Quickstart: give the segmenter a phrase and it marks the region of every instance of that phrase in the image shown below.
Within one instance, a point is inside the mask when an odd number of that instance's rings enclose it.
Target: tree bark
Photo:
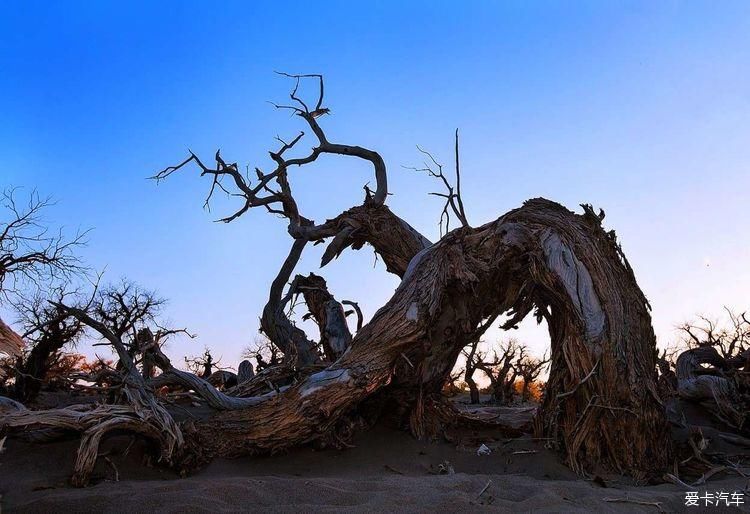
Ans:
[[[22,355],[25,344],[22,338],[0,319],[0,353],[4,353],[17,357]]]
[[[66,341],[59,337],[50,337],[42,337],[31,350],[25,360],[18,358],[17,372],[15,378],[14,393],[15,397],[23,403],[27,403],[36,398],[41,390],[42,385],[50,368],[50,358],[63,347]]]
[[[252,364],[249,360],[244,360],[239,364],[238,369],[237,378],[238,384],[244,383],[252,379],[255,375],[254,370]]]
[[[325,278],[310,272],[308,276],[297,275],[295,283],[297,290],[301,292],[312,316],[319,327],[320,335],[319,341],[329,362],[333,362],[339,358],[350,344],[352,339],[351,333],[348,327],[343,307],[328,290]]]
[[[156,404],[119,341],[81,311],[67,309],[109,339],[126,365],[130,406],[111,406],[87,413],[84,421],[75,412],[66,415],[77,419],[75,428],[84,431],[76,474],[78,483],[84,483],[93,464],[101,435],[113,428],[139,429],[160,440],[163,457],[185,471],[198,467],[214,457],[273,452],[318,439],[332,439],[351,430],[351,416],[364,401],[374,396],[396,398],[415,435],[434,434],[456,421],[458,413],[440,400],[440,390],[462,350],[499,314],[511,312],[511,324],[519,322],[533,309],[546,318],[550,329],[552,362],[546,396],[535,423],[538,434],[558,447],[569,466],[579,473],[604,467],[641,478],[660,477],[671,462],[672,447],[665,414],[656,390],[656,347],[647,303],[613,235],[602,230],[599,219],[587,206],[582,217],[548,200],[536,199],[482,227],[457,229],[412,258],[394,295],[355,336],[349,349],[335,363],[287,387],[261,397],[231,399],[191,374],[177,371],[157,351],[156,360],[167,379],[180,381],[222,410],[206,419],[189,420],[177,426],[160,405]],[[20,427],[33,423],[61,426],[56,410],[45,414],[41,419],[22,411],[0,415],[0,425]]]
[[[719,376],[715,373],[728,369],[729,365],[726,359],[722,357],[714,347],[705,346],[688,350],[679,355],[676,363],[677,389],[678,396],[685,400],[696,402],[706,402],[711,410],[721,419],[732,426],[739,428],[743,426],[746,415],[741,405],[739,392],[734,382],[724,376]],[[703,364],[713,365],[713,370],[703,368]]]
[[[476,328],[486,318],[511,310],[519,320],[534,307],[546,311],[552,340],[552,365],[546,397],[537,421],[539,435],[550,438],[563,453],[568,464],[578,473],[601,466],[640,477],[660,475],[670,462],[671,448],[666,419],[656,390],[655,345],[648,304],[612,233],[603,232],[598,218],[588,209],[582,217],[548,200],[536,199],[494,221],[476,229],[459,228],[413,259],[393,297],[354,338],[350,350],[328,368],[312,375],[274,398],[245,409],[220,412],[206,421],[197,421],[192,426],[187,464],[213,456],[275,451],[319,438],[335,429],[337,424],[362,401],[388,384],[390,394],[412,391],[411,425],[417,434],[426,423],[424,406],[436,397],[463,347],[476,335]],[[588,374],[597,365],[596,374]]]
[[[309,366],[320,361],[314,342],[309,340],[303,330],[295,326],[288,318],[284,310],[292,296],[288,295],[284,296],[284,289],[290,278],[293,271],[301,256],[307,241],[299,239],[294,241],[289,254],[277,276],[272,283],[267,304],[264,308],[261,320],[261,331],[282,351],[288,363],[302,367]]]

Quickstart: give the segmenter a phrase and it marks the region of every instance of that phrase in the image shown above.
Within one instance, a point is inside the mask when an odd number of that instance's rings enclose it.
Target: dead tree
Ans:
[[[0,222],[0,297],[7,300],[22,289],[32,286],[38,287],[54,283],[65,282],[86,271],[75,254],[75,250],[84,244],[86,233],[79,233],[69,238],[64,236],[62,231],[53,232],[44,222],[43,213],[53,202],[48,198],[41,198],[36,191],[31,193],[26,202],[20,202],[16,190],[10,189],[0,193],[0,208],[3,212]]]
[[[195,154],[156,175],[160,180],[193,162],[212,180],[211,193],[222,188],[241,200],[241,207],[223,221],[232,221],[257,206],[286,217],[293,247],[273,283],[261,322],[262,329],[295,367],[312,369],[293,383],[253,397],[236,397],[220,392],[195,375],[174,369],[157,347],[154,359],[163,372],[157,379],[172,380],[194,390],[217,410],[213,416],[176,425],[163,417],[160,405],[145,405],[149,399],[140,373],[131,386],[151,414],[130,428],[159,427],[159,434],[180,434],[159,440],[163,455],[184,471],[195,468],[213,457],[272,452],[316,440],[335,439],[349,432],[357,409],[374,398],[389,399],[417,437],[440,433],[440,428],[458,421],[458,415],[439,394],[462,350],[479,338],[495,317],[510,312],[509,329],[534,310],[546,319],[550,330],[552,359],[547,391],[536,425],[540,434],[557,446],[575,472],[604,467],[641,477],[660,476],[671,462],[671,447],[665,415],[656,390],[655,341],[647,302],[612,232],[604,232],[601,219],[588,204],[580,216],[549,200],[535,199],[478,228],[463,224],[432,244],[383,205],[388,195],[386,166],[379,154],[364,147],[331,143],[318,122],[329,110],[323,106],[323,78],[318,76],[293,76],[296,85],[291,95],[294,105],[277,106],[297,114],[314,134],[315,147],[302,157],[286,157],[303,137],[302,133],[270,154],[276,168],[265,173],[257,169],[254,182],[216,153],[214,167],[208,167]],[[329,241],[321,264],[325,265],[347,248],[359,249],[368,242],[401,282],[389,301],[356,333],[348,349],[334,363],[319,365],[314,342],[292,324],[284,311],[292,296],[283,292],[307,244]],[[323,155],[349,156],[367,161],[373,165],[376,189],[365,188],[365,203],[320,224],[303,216],[291,192],[290,171],[316,160]],[[0,416],[0,425],[18,429],[42,422],[52,422],[48,415],[13,412]],[[128,376],[132,362],[118,337],[79,309],[69,311],[106,336],[122,354]],[[320,91],[311,108],[297,93],[300,80],[314,79]],[[135,409],[117,405],[100,414],[110,420],[115,408]],[[99,418],[91,428],[100,427],[109,422]],[[95,422],[87,412],[85,422]]]
[[[699,323],[685,323],[681,328],[684,334],[683,344],[689,348],[677,357],[675,368],[676,376],[676,392],[681,399],[702,404],[716,417],[728,425],[739,430],[745,430],[746,411],[750,406],[750,384],[747,377],[747,372],[750,368],[750,324],[745,313],[737,314],[726,308],[730,323],[723,326],[704,316],[700,317]]]
[[[175,452],[184,446],[182,430],[167,411],[157,400],[142,374],[137,368],[132,354],[125,339],[131,330],[136,330],[140,323],[153,318],[155,308],[158,304],[150,294],[129,286],[125,290],[114,288],[98,291],[85,305],[69,306],[62,303],[52,303],[59,311],[71,316],[92,329],[115,351],[119,359],[118,363],[120,395],[117,404],[88,406],[82,405],[48,411],[31,411],[22,406],[4,415],[0,424],[8,428],[21,427],[25,431],[40,429],[64,434],[72,430],[82,433],[72,480],[73,485],[86,485],[96,462],[100,440],[111,431],[132,431],[155,440],[160,448],[160,459],[167,463],[174,463]],[[160,351],[158,344],[148,351]]]
[[[522,359],[526,358],[526,347],[512,338],[499,346],[500,354],[494,349],[492,361],[481,361],[477,363],[477,367],[482,370],[490,382],[493,400],[502,405],[506,405],[511,404],[515,395],[516,395],[515,384],[520,374],[520,368],[519,364]]]
[[[326,282],[323,277],[310,273],[307,277],[298,275],[292,284],[292,288],[302,294],[309,309],[309,316],[313,318],[319,327],[320,335],[319,343],[323,348],[325,356],[329,362],[335,362],[350,345],[352,336],[346,321],[346,315],[342,304],[336,300],[328,290]]]
[[[675,396],[677,389],[677,378],[675,370],[676,364],[675,357],[675,353],[664,349],[657,357],[657,367],[659,376],[657,384],[659,393],[662,399],[666,399]]]
[[[750,349],[750,323],[745,312],[737,314],[730,309],[724,307],[730,323],[720,324],[706,316],[700,316],[696,323],[685,323],[679,327],[683,334],[682,344],[689,348],[714,347],[724,359],[731,359]]]
[[[477,369],[477,364],[483,360],[484,355],[477,351],[480,340],[476,340],[471,343],[468,351],[464,350],[465,361],[464,380],[469,389],[470,397],[470,404],[478,404],[480,401],[480,396],[479,389],[474,378],[474,374]]]
[[[9,189],[0,193],[0,304],[4,301],[23,305],[23,300],[18,294],[34,297],[28,290],[39,289],[43,286],[50,289],[65,283],[86,271],[75,254],[75,250],[85,243],[85,233],[78,233],[71,238],[65,237],[61,231],[52,231],[44,222],[43,216],[45,211],[52,203],[49,198],[41,198],[36,191],[31,192],[26,201],[20,201],[16,189]],[[0,352],[20,357],[24,346],[23,339],[0,319]],[[41,347],[33,359],[39,363],[38,355],[47,352]]]
[[[65,346],[74,345],[84,332],[84,326],[81,322],[50,303],[42,296],[36,295],[32,300],[18,302],[17,306],[25,332],[23,336],[27,343],[28,349],[23,356],[17,359],[15,370],[14,397],[24,403],[32,401],[39,393],[47,378],[47,374],[60,356],[59,354]],[[65,298],[66,293],[60,290],[56,296],[58,302]]]
[[[281,356],[278,347],[265,337],[257,337],[253,344],[245,348],[243,355],[244,358],[256,360],[256,371],[260,372],[270,367],[274,367],[281,364]]]
[[[205,348],[202,356],[198,357],[185,357],[184,360],[187,367],[190,371],[204,379],[208,379],[214,372],[214,368],[215,362],[213,357],[209,348]]]
[[[529,356],[526,356],[518,361],[517,364],[518,373],[522,381],[522,401],[530,401],[530,388],[532,384],[536,382],[539,376],[549,363],[549,359],[546,354],[541,359]]]
[[[303,137],[303,132],[270,154],[276,168],[266,174],[257,167],[255,184],[217,153],[215,168],[207,167],[194,153],[177,166],[167,168],[156,176],[161,180],[192,162],[213,181],[210,194],[228,177],[242,202],[240,209],[222,220],[228,222],[259,206],[287,218],[293,247],[275,282],[261,323],[264,331],[282,351],[309,357],[314,344],[290,331],[288,319],[279,315],[283,288],[307,243],[329,240],[321,265],[327,264],[348,247],[356,249],[369,242],[391,271],[402,277],[402,283],[388,303],[357,334],[348,351],[325,371],[313,374],[284,393],[284,401],[260,404],[246,412],[219,414],[215,420],[229,434],[221,440],[205,441],[206,453],[230,446],[236,451],[253,451],[295,445],[335,426],[342,414],[388,383],[391,396],[400,399],[414,433],[421,436],[430,424],[431,408],[461,349],[480,336],[487,320],[507,311],[514,313],[508,327],[535,309],[547,318],[552,342],[552,369],[539,425],[544,435],[558,442],[572,468],[580,471],[596,461],[633,474],[664,469],[671,453],[666,422],[655,388],[655,344],[648,305],[613,233],[602,230],[603,211],[597,214],[587,205],[580,217],[552,202],[536,199],[482,227],[461,226],[433,244],[384,206],[388,191],[386,166],[379,154],[363,147],[331,143],[317,120],[325,113],[322,76],[294,76],[293,105],[277,105],[298,115],[312,131],[316,143],[311,152],[295,159],[285,157]],[[291,192],[290,171],[330,154],[359,158],[372,163],[376,185],[375,192],[366,187],[364,203],[320,224],[303,216]],[[300,81],[308,78],[319,83],[319,93],[311,110],[298,94]],[[267,415],[284,420],[284,426],[275,425],[273,434],[284,433],[283,439],[267,440],[262,419]],[[255,420],[251,429],[239,428],[239,440],[228,441],[242,418]],[[463,212],[451,190],[446,200],[457,215]],[[635,445],[619,444],[639,433]],[[327,415],[317,415],[319,406]]]

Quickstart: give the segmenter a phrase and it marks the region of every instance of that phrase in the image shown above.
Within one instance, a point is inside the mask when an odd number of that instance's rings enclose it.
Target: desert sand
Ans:
[[[414,440],[407,432],[384,426],[378,426],[355,436],[352,448],[340,450],[305,447],[270,457],[249,457],[231,460],[218,459],[199,472],[185,479],[147,460],[144,443],[123,435],[105,441],[90,487],[76,489],[68,485],[78,440],[35,445],[15,439],[6,441],[4,454],[0,455],[0,490],[3,512],[249,512],[474,512],[661,512],[739,511],[735,508],[685,508],[685,491],[674,484],[636,486],[631,479],[609,475],[580,479],[560,462],[559,456],[529,436],[516,439],[494,438],[488,434],[470,433],[460,442]],[[697,491],[744,491],[748,481],[736,476],[716,477]],[[492,452],[488,455],[476,454],[482,441]],[[519,422],[532,411],[517,408]],[[513,416],[513,409],[506,409],[505,417]]]

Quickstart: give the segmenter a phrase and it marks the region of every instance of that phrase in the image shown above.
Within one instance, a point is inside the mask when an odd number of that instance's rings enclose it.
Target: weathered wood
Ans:
[[[735,427],[742,427],[746,415],[740,405],[739,392],[733,382],[724,376],[717,376],[718,372],[729,367],[726,361],[713,346],[703,346],[688,350],[680,354],[676,362],[677,392],[680,398],[695,402],[706,402],[709,406],[721,419]],[[702,368],[704,363],[713,366],[713,371]]]
[[[21,356],[25,345],[23,339],[17,334],[6,324],[0,318],[0,353],[4,353],[13,356]]]
[[[295,289],[302,294],[312,317],[319,326],[320,336],[319,341],[323,348],[328,361],[333,362],[339,358],[350,344],[352,337],[346,321],[343,307],[328,290],[325,279],[318,275],[311,273],[307,276],[298,275],[294,280]]]
[[[639,476],[658,476],[670,462],[671,449],[666,420],[656,392],[655,341],[646,302],[614,239],[586,216],[577,216],[555,203],[540,199],[527,202],[524,206],[480,228],[455,230],[427,251],[412,265],[392,298],[354,338],[350,350],[326,370],[313,374],[274,399],[246,409],[223,412],[196,424],[192,450],[206,456],[274,451],[315,439],[332,430],[344,414],[385,385],[394,396],[400,391],[423,392],[413,397],[412,427],[417,433],[424,424],[426,396],[439,391],[456,358],[483,319],[504,311],[528,312],[533,304],[547,312],[552,344],[552,366],[548,391],[538,422],[540,434],[556,442],[571,467],[579,472],[600,465]],[[574,389],[600,360],[599,372],[565,397],[557,394]],[[566,283],[573,275],[573,269],[581,286],[571,289]],[[559,253],[549,252],[551,232],[554,236]],[[405,355],[414,367],[400,365]]]
[[[316,440],[331,440],[351,431],[351,416],[372,401],[389,402],[392,411],[420,437],[437,434],[459,416],[441,400],[440,393],[462,349],[476,341],[498,315],[509,314],[508,329],[533,311],[548,323],[551,341],[551,368],[546,397],[534,424],[539,434],[560,450],[568,464],[577,472],[605,468],[642,478],[660,476],[671,462],[672,449],[666,418],[656,389],[655,340],[647,302],[613,234],[602,230],[601,220],[587,204],[581,216],[545,199],[535,199],[491,222],[475,228],[469,226],[459,194],[458,137],[456,141],[456,198],[450,183],[448,200],[463,225],[432,244],[383,205],[388,195],[386,167],[379,153],[359,146],[331,143],[316,120],[330,111],[323,106],[323,78],[319,75],[294,75],[293,106],[285,106],[307,123],[318,142],[306,156],[288,159],[283,155],[303,138],[302,133],[270,154],[277,168],[267,174],[257,169],[254,183],[217,152],[215,169],[207,166],[194,154],[157,174],[159,180],[192,162],[213,180],[208,199],[224,176],[232,179],[241,208],[221,221],[230,222],[256,206],[286,218],[294,244],[272,284],[260,328],[285,355],[282,365],[269,368],[231,390],[238,396],[253,393],[252,397],[230,397],[197,376],[174,369],[156,346],[151,357],[164,373],[151,382],[175,381],[201,395],[217,412],[210,417],[177,424],[155,400],[120,339],[83,312],[69,311],[102,334],[119,353],[128,406],[110,406],[74,425],[84,431],[77,475],[82,483],[93,465],[99,438],[111,427],[138,430],[160,439],[163,454],[183,470],[194,469],[213,457],[274,452]],[[288,319],[285,310],[296,291],[294,283],[284,292],[307,243],[329,242],[322,259],[323,266],[347,249],[371,244],[388,269],[403,279],[391,298],[352,339],[338,302],[322,301],[319,310],[323,335],[328,338],[332,364],[322,364],[315,343]],[[319,225],[302,215],[292,192],[288,171],[313,162],[322,154],[357,157],[372,164],[377,187],[374,192],[365,186],[365,202]],[[295,94],[301,78],[319,80],[319,97],[313,111]],[[38,422],[23,412],[0,414],[0,426],[16,426]]]
[[[237,379],[238,385],[247,382],[255,376],[254,370],[252,364],[249,360],[243,360],[238,367]]]

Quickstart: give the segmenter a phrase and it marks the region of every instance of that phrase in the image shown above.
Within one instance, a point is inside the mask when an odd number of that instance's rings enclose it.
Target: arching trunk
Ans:
[[[671,448],[665,416],[656,390],[655,341],[647,303],[611,232],[606,234],[589,208],[581,217],[554,203],[539,198],[485,226],[454,231],[413,259],[393,297],[355,337],[349,350],[328,369],[314,374],[272,400],[247,409],[218,413],[206,422],[195,422],[190,457],[274,451],[329,434],[349,411],[378,390],[388,385],[388,394],[412,399],[411,426],[417,434],[424,433],[425,405],[438,393],[462,348],[476,336],[476,328],[485,319],[502,312],[512,312],[518,322],[535,307],[548,319],[552,344],[552,364],[546,397],[536,424],[539,434],[555,442],[572,468],[580,472],[600,465],[640,477],[659,475],[670,462]]]
[[[335,363],[276,393],[252,398],[227,397],[188,373],[171,370],[172,376],[197,382],[191,388],[223,409],[206,419],[189,420],[171,430],[179,436],[162,441],[162,449],[177,466],[190,471],[213,457],[272,452],[318,439],[334,440],[352,430],[351,414],[372,395],[397,401],[416,436],[435,432],[438,424],[450,424],[455,412],[439,401],[439,393],[459,354],[498,314],[511,313],[507,328],[535,310],[538,317],[546,317],[550,332],[552,363],[546,395],[535,423],[538,434],[557,446],[568,464],[578,472],[604,467],[642,478],[660,476],[670,463],[672,450],[665,414],[656,390],[656,352],[648,305],[612,233],[605,233],[589,207],[581,217],[548,200],[536,199],[482,227],[457,229],[413,258],[393,296],[353,338],[351,346]],[[28,414],[11,412],[0,417],[0,425],[21,427],[29,425]],[[159,426],[172,426],[152,397],[143,399],[157,418]],[[128,360],[123,344],[111,338],[122,359]],[[43,423],[60,423],[51,410]],[[114,407],[101,415],[120,416]],[[83,320],[96,329],[96,321]],[[170,369],[163,361],[159,367]]]

